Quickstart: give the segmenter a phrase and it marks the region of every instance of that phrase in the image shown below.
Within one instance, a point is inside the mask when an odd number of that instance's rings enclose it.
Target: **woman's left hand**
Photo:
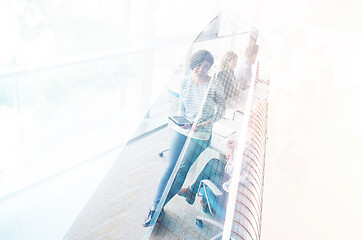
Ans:
[[[211,120],[207,120],[203,122],[197,124],[194,130],[195,132],[199,129],[198,128],[202,127],[206,125],[210,125],[211,124]]]

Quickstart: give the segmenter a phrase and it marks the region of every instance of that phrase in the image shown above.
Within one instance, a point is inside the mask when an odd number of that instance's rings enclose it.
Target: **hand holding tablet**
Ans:
[[[183,125],[188,124],[192,125],[192,123],[184,117],[182,116],[169,116],[171,117],[167,117],[177,125],[180,126],[185,126]]]

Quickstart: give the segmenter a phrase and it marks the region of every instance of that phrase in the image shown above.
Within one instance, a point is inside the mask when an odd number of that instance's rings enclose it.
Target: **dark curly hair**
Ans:
[[[190,69],[192,70],[198,65],[204,61],[206,61],[210,63],[210,66],[212,66],[214,62],[214,59],[210,52],[209,52],[205,50],[200,50],[195,53],[194,53],[190,59]]]

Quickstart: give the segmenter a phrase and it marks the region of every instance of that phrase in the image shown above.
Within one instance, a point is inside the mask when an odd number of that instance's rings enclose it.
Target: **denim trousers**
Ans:
[[[174,180],[165,202],[164,205],[176,195],[181,188],[185,180],[187,174],[189,170],[192,165],[203,151],[208,147],[211,141],[211,137],[207,140],[200,140],[192,138],[191,139],[188,146],[184,146],[188,137],[174,130],[171,142],[170,147],[168,158],[168,165],[164,172],[159,184],[154,201],[153,206],[156,208],[159,203],[172,173],[177,162],[183,147],[187,147],[184,156],[181,161],[181,163]]]

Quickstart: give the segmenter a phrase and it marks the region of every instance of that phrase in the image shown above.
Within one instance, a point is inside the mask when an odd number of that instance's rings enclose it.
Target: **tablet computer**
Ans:
[[[177,125],[179,126],[183,126],[187,123],[192,124],[191,122],[184,117],[182,116],[169,116],[171,117],[167,117]]]

